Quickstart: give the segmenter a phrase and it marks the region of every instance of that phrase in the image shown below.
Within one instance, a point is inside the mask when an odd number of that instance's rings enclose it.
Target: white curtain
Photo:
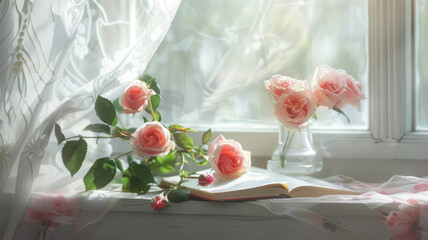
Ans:
[[[18,221],[31,192],[42,162],[47,169],[52,169],[51,176],[65,174],[63,166],[57,161],[57,154],[45,154],[46,146],[55,144],[51,134],[55,122],[59,121],[66,134],[77,133],[95,116],[92,110],[95,97],[99,95],[115,98],[122,89],[139,74],[141,74],[165,35],[181,0],[116,1],[112,0],[0,0],[0,172],[0,203],[12,207],[9,215],[1,213],[0,230],[8,224],[4,239],[11,239]],[[55,183],[55,179],[50,178],[50,183]],[[68,174],[68,181],[72,180]]]

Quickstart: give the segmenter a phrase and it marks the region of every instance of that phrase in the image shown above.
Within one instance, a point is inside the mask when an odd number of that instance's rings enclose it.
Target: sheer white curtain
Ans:
[[[0,6],[0,185],[1,203],[12,206],[9,220],[3,212],[0,226],[8,222],[5,239],[11,238],[36,179],[42,162],[52,169],[51,176],[64,174],[61,164],[57,164],[56,154],[45,154],[46,146],[53,141],[51,134],[55,122],[59,121],[67,134],[81,129],[94,115],[92,110],[95,97],[101,94],[110,97],[117,97],[119,91],[130,81],[143,71],[162,40],[180,4],[179,0],[114,1],[110,0],[39,0],[35,1],[23,0],[2,0]],[[50,182],[55,184],[55,179],[50,178]],[[6,198],[12,194],[12,199]]]
[[[195,125],[204,123],[212,127],[218,125],[241,128],[259,127],[269,125],[276,126],[272,105],[273,101],[263,88],[262,82],[277,73],[301,79],[310,79],[316,66],[326,64],[336,68],[345,69],[364,85],[366,96],[368,95],[368,12],[367,1],[353,0],[331,0],[327,1],[307,0],[238,0],[230,1],[189,0],[183,1],[169,31],[146,71],[150,73],[155,73],[163,84],[164,98],[162,106],[165,120],[184,122]],[[353,124],[348,125],[345,120],[332,111],[319,112],[318,127],[350,129],[368,129],[368,101],[363,101],[363,113],[352,107],[345,109]]]

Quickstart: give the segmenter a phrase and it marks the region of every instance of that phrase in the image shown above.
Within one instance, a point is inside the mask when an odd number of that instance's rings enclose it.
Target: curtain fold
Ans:
[[[67,133],[74,133],[95,117],[92,108],[97,95],[116,97],[126,84],[142,73],[162,40],[172,21],[180,3],[180,0],[156,1],[152,0],[140,1],[84,0],[56,0],[20,1],[5,0],[0,2],[0,26],[2,30],[0,34],[0,191],[2,199],[7,199],[7,195],[13,194],[13,203],[8,226],[3,238],[11,240],[17,223],[20,218],[42,164],[49,168],[52,162],[57,162],[55,154],[45,154],[46,146],[55,141],[51,136],[54,124],[59,121]],[[60,174],[64,169],[58,164],[54,166]],[[71,182],[69,175],[65,182]]]

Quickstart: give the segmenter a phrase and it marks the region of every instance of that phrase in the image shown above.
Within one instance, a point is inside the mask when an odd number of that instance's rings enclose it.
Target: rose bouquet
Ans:
[[[294,137],[295,133],[307,128],[309,124],[308,123],[311,118],[318,119],[315,113],[319,106],[324,106],[337,112],[345,116],[349,124],[350,120],[342,110],[342,108],[348,105],[352,105],[361,108],[360,103],[365,97],[362,91],[362,84],[349,75],[343,70],[337,70],[324,65],[316,68],[311,86],[307,81],[279,75],[274,75],[271,79],[264,81],[265,89],[271,93],[275,101],[274,106],[274,112],[277,118],[288,131],[280,154],[281,167],[284,168],[286,159],[287,149]]]
[[[178,202],[190,199],[189,190],[180,186],[186,179],[197,178],[200,186],[208,186],[216,180],[211,174],[204,174],[196,175],[188,171],[185,166],[190,162],[203,166],[209,162],[217,177],[224,178],[232,178],[240,176],[247,171],[251,164],[249,153],[244,151],[238,141],[228,140],[221,136],[209,144],[212,134],[211,130],[204,132],[202,136],[201,145],[194,145],[193,139],[187,133],[196,131],[177,124],[166,126],[161,123],[162,116],[158,109],[161,100],[159,87],[155,79],[147,74],[132,82],[124,91],[120,98],[113,102],[101,96],[96,97],[95,110],[96,114],[102,122],[88,125],[82,130],[93,132],[92,136],[77,135],[66,138],[58,124],[55,125],[55,133],[59,145],[63,143],[62,154],[63,163],[72,176],[79,171],[85,159],[88,148],[87,139],[121,139],[132,146],[132,150],[113,157],[109,156],[97,159],[83,178],[86,191],[99,189],[103,188],[113,181],[118,171],[122,174],[118,182],[122,182],[122,191],[143,194],[147,193],[156,183],[153,174],[154,170],[164,173],[172,173],[177,166],[181,180],[178,186],[169,188],[152,199],[152,209],[157,210],[165,208],[168,201]],[[141,114],[145,123],[137,128],[126,128],[119,126],[117,119],[118,114]]]

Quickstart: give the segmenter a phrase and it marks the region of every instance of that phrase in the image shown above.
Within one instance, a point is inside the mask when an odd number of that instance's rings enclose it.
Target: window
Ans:
[[[163,117],[170,121],[177,121],[191,126],[202,125],[222,130],[229,129],[244,131],[250,129],[270,129],[275,131],[279,124],[275,119],[273,112],[273,100],[264,88],[262,82],[276,73],[302,79],[310,79],[316,66],[325,64],[346,70],[363,84],[368,96],[368,1],[352,0],[348,1],[336,0],[326,2],[314,0],[262,1],[196,1],[183,1],[168,32],[159,49],[150,62],[146,72],[156,74],[164,90],[163,112],[168,113]],[[314,121],[315,127],[321,129],[349,129],[368,130],[368,101],[363,101],[362,113],[350,106],[344,110],[352,120],[350,126],[344,118],[331,111],[318,111],[318,121]]]
[[[277,73],[303,79],[309,79],[315,66],[325,64],[346,70],[363,84],[368,98],[364,103],[362,113],[353,108],[344,109],[351,119],[351,125],[347,124],[343,118],[331,111],[317,111],[319,121],[314,121],[315,141],[328,157],[337,158],[426,159],[422,145],[427,138],[421,130],[428,130],[428,105],[424,100],[428,92],[428,75],[424,69],[428,54],[422,43],[426,42],[425,30],[426,0],[400,1],[387,0],[375,1],[337,0],[323,1],[308,0],[270,1],[254,1],[240,2],[183,1],[167,35],[145,72],[157,74],[167,94],[164,100],[163,111],[168,113],[165,118],[202,128],[212,127],[219,132],[228,132],[247,146],[258,156],[270,156],[275,145],[278,124],[273,115],[272,101],[260,82]],[[348,149],[366,149],[350,155]],[[250,132],[257,132],[256,136]]]

